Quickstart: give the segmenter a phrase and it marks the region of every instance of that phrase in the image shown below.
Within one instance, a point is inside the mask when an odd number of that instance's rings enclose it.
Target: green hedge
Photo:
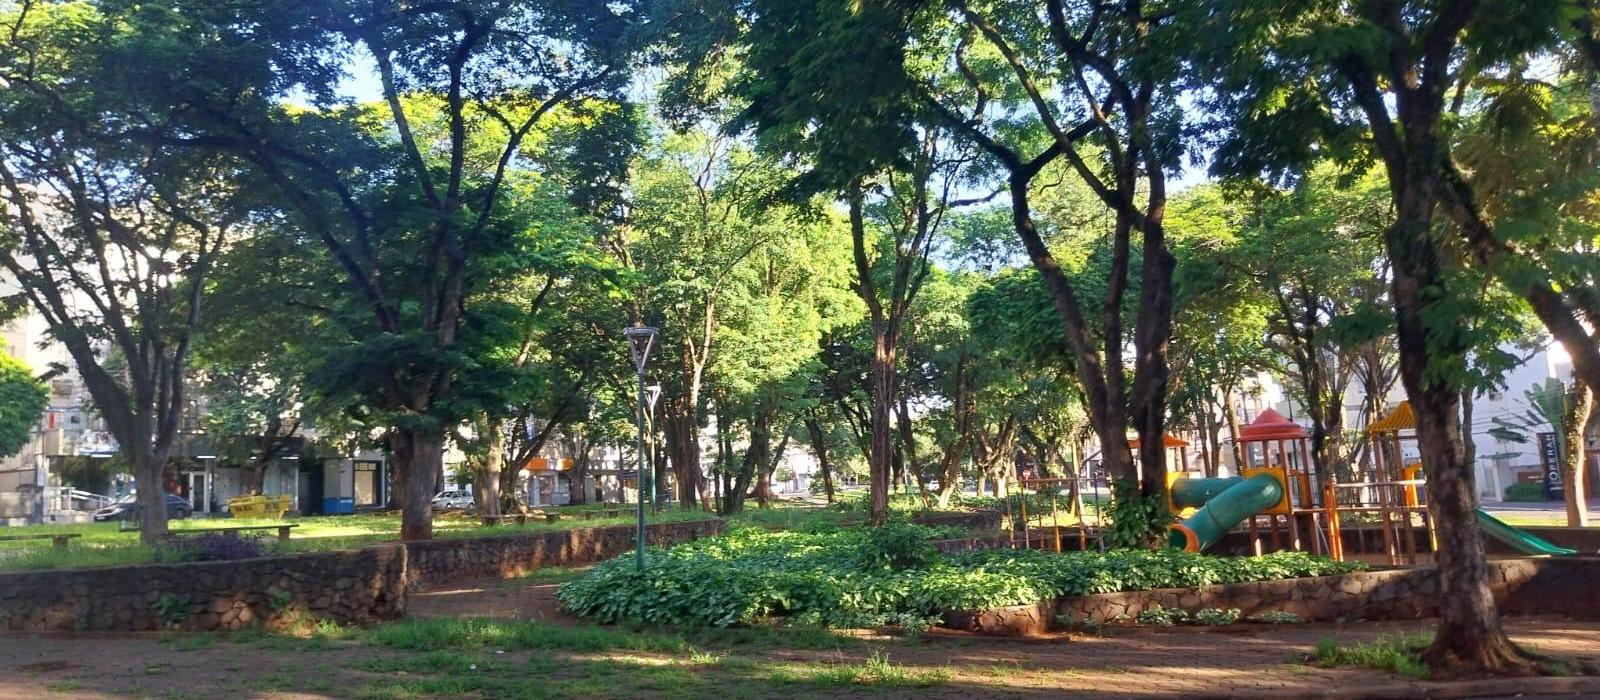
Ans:
[[[566,611],[603,621],[726,626],[777,617],[833,627],[858,627],[924,621],[948,609],[971,609],[1032,603],[1052,597],[1160,588],[1184,587],[1334,574],[1355,570],[1359,565],[1312,557],[1302,553],[1281,553],[1255,558],[1224,558],[1167,550],[1126,550],[1058,555],[1024,550],[991,550],[943,556],[918,548],[907,534],[934,535],[930,529],[898,524],[878,533],[864,528],[815,533],[771,532],[752,528],[649,553],[645,574],[637,573],[632,556],[610,561],[560,588],[557,598]]]
[[[1538,482],[1517,482],[1506,487],[1504,495],[1506,502],[1542,502],[1547,500],[1544,485]]]

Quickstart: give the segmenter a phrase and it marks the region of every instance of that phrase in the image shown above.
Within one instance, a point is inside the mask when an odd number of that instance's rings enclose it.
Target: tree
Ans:
[[[324,390],[358,397],[381,411],[389,423],[396,475],[403,492],[403,539],[431,537],[431,498],[439,470],[445,430],[459,421],[471,403],[456,394],[471,363],[461,351],[475,295],[493,290],[494,256],[518,231],[512,191],[526,149],[552,114],[562,108],[612,97],[626,85],[641,9],[632,3],[527,3],[471,2],[415,5],[356,1],[304,7],[269,3],[229,9],[238,27],[291,25],[289,31],[230,34],[228,48],[257,61],[242,75],[254,79],[266,67],[302,85],[314,109],[294,108],[277,100],[283,90],[264,90],[195,60],[172,74],[204,92],[189,98],[200,107],[185,113],[187,133],[168,136],[197,147],[243,154],[277,189],[283,217],[310,234],[320,253],[335,262],[349,295],[335,317],[348,338],[344,350],[312,376],[329,382]],[[373,58],[383,97],[382,105],[352,106],[337,99],[338,66],[358,50]],[[170,14],[171,21],[204,38],[221,22],[200,12],[197,16]],[[204,52],[192,49],[185,58],[204,58]]]
[[[8,457],[17,454],[32,440],[34,432],[48,405],[48,389],[30,370],[23,362],[11,355],[0,352],[0,456]]]
[[[1356,372],[1356,355],[1363,350],[1364,342],[1348,342],[1345,336],[1370,326],[1359,316],[1377,311],[1386,302],[1384,262],[1377,239],[1387,222],[1382,179],[1352,176],[1353,184],[1341,186],[1334,171],[1326,167],[1313,171],[1287,192],[1264,192],[1245,224],[1242,243],[1237,250],[1239,264],[1262,288],[1271,304],[1266,343],[1278,353],[1294,394],[1305,409],[1311,423],[1310,439],[1314,471],[1323,478],[1342,474],[1350,455],[1346,437],[1344,398]]]
[[[1577,319],[1540,269],[1509,261],[1518,247],[1512,239],[1497,236],[1451,152],[1451,103],[1479,68],[1515,61],[1548,47],[1567,23],[1569,3],[1479,3],[1468,0],[1434,3],[1388,0],[1357,5],[1315,1],[1283,5],[1237,2],[1192,7],[1197,62],[1212,81],[1212,110],[1230,127],[1213,163],[1218,172],[1239,174],[1278,173],[1303,168],[1322,153],[1346,163],[1378,161],[1386,176],[1394,219],[1383,235],[1391,267],[1400,375],[1418,419],[1418,442],[1430,489],[1430,509],[1437,524],[1441,617],[1435,640],[1423,654],[1436,673],[1527,670],[1527,659],[1504,634],[1489,590],[1480,534],[1474,523],[1473,465],[1467,461],[1461,426],[1461,392],[1468,382],[1467,360],[1478,328],[1459,322],[1480,313],[1456,252],[1465,246],[1476,264],[1499,270],[1496,275],[1529,301],[1551,332],[1571,348]],[[1600,373],[1600,353],[1591,346],[1573,356],[1583,376]]]
[[[238,165],[233,160],[107,136],[128,122],[161,124],[177,116],[176,106],[145,99],[137,65],[127,57],[167,46],[165,38],[150,35],[144,16],[115,17],[83,4],[46,5],[24,4],[0,15],[6,39],[0,47],[0,81],[10,86],[0,94],[0,223],[5,239],[0,259],[18,285],[20,297],[46,320],[52,337],[64,346],[139,485],[142,541],[154,544],[166,534],[165,474],[183,414],[190,408],[186,379],[193,342],[201,326],[203,295],[219,249],[249,218],[254,203],[240,183]]]
[[[293,374],[259,365],[243,367],[207,364],[203,391],[206,401],[202,427],[212,438],[220,460],[225,464],[240,467],[245,494],[261,495],[266,469],[279,458],[288,454],[297,444],[303,422],[301,414],[304,398]]]
[[[1178,264],[1175,272],[1176,306],[1171,357],[1173,424],[1190,426],[1199,436],[1203,469],[1208,474],[1217,475],[1225,463],[1220,432],[1226,429],[1234,468],[1244,463],[1239,440],[1240,422],[1235,398],[1248,390],[1259,373],[1274,368],[1277,359],[1266,343],[1273,303],[1250,272],[1253,251],[1246,250],[1244,230],[1249,204],[1236,202],[1225,187],[1199,185],[1174,198],[1168,220]]]
[[[914,150],[910,150],[902,168],[890,169],[873,179],[878,196],[869,208],[864,180],[851,184],[846,191],[858,294],[866,306],[873,339],[870,425],[871,435],[868,453],[870,483],[869,522],[880,525],[887,519],[894,434],[891,426],[899,425],[901,461],[914,451],[910,418],[896,375],[905,323],[931,267],[929,256],[952,209],[970,203],[952,197],[972,157],[946,143],[941,128],[922,126]],[[869,218],[879,240],[877,246],[869,246]],[[870,247],[880,251],[876,266],[868,254]]]
[[[734,138],[698,130],[666,136],[634,166],[634,195],[629,204],[626,262],[636,270],[634,300],[637,312],[663,329],[655,366],[663,381],[663,426],[680,502],[691,507],[707,495],[701,476],[699,435],[708,371],[716,364],[731,308],[741,302],[759,279],[757,267],[795,226],[800,211],[788,206],[768,206],[781,183],[779,171]]]

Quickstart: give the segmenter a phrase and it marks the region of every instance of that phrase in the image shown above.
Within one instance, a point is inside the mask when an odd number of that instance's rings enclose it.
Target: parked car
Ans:
[[[96,522],[137,519],[141,507],[135,494],[128,494],[117,499],[107,506],[94,511],[93,518]],[[168,519],[185,519],[192,515],[192,505],[186,500],[176,494],[166,493],[164,498]]]
[[[438,493],[432,500],[432,506],[436,509],[444,510],[459,509],[469,509],[475,507],[475,498],[471,490],[446,490]]]

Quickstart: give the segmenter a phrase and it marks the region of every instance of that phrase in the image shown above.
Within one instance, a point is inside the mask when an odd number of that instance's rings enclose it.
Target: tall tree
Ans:
[[[1527,658],[1504,635],[1489,587],[1479,530],[1474,523],[1473,465],[1467,460],[1460,418],[1461,392],[1468,382],[1467,360],[1477,328],[1459,321],[1480,314],[1456,252],[1466,246],[1477,263],[1496,269],[1509,288],[1526,297],[1549,329],[1572,349],[1577,319],[1544,270],[1511,261],[1519,244],[1497,234],[1452,155],[1451,101],[1479,69],[1517,60],[1549,47],[1569,22],[1571,3],[1418,2],[1385,0],[1360,4],[1314,1],[1274,5],[1244,2],[1192,6],[1198,63],[1211,69],[1212,110],[1228,124],[1228,136],[1214,158],[1217,171],[1250,174],[1304,166],[1320,152],[1346,161],[1378,161],[1386,174],[1394,220],[1383,235],[1392,268],[1391,293],[1395,311],[1400,375],[1418,419],[1418,442],[1430,486],[1430,509],[1437,525],[1441,618],[1435,640],[1423,654],[1436,673],[1526,670]],[[1573,355],[1582,376],[1600,374],[1600,352],[1591,346]]]
[[[189,400],[187,383],[191,349],[201,326],[204,292],[219,249],[251,216],[253,201],[238,184],[238,164],[232,160],[108,136],[128,121],[160,124],[177,116],[177,106],[144,100],[139,70],[128,57],[164,44],[139,17],[114,17],[86,4],[24,4],[0,12],[4,38],[0,53],[0,137],[0,223],[5,239],[0,261],[16,281],[20,297],[47,321],[52,337],[66,349],[139,486],[142,540],[153,544],[167,533],[165,474]]]
[[[473,296],[493,288],[487,279],[497,247],[506,246],[518,224],[509,217],[516,201],[510,190],[530,138],[536,138],[547,118],[561,108],[613,96],[625,86],[641,10],[634,3],[488,2],[413,5],[356,0],[292,8],[272,3],[232,9],[237,26],[280,26],[282,17],[312,13],[290,33],[259,32],[230,37],[235,50],[302,81],[315,109],[294,108],[279,101],[284,90],[261,91],[194,59],[173,74],[204,91],[185,115],[193,137],[175,136],[194,145],[245,154],[277,188],[286,214],[335,262],[350,294],[346,310],[336,317],[351,340],[346,351],[319,374],[339,391],[360,395],[387,415],[396,467],[404,488],[402,538],[427,539],[432,533],[430,503],[446,430],[463,415],[456,393],[468,362],[461,347]],[[339,63],[358,51],[373,59],[382,96],[382,105],[354,107],[339,100],[337,74],[297,69],[311,58]],[[178,15],[175,21],[191,23],[195,37],[205,37],[218,17]]]
[[[800,211],[784,205],[768,206],[782,182],[780,171],[735,138],[701,130],[666,135],[635,164],[633,196],[629,204],[626,260],[637,271],[634,301],[640,315],[663,327],[656,366],[663,381],[663,430],[680,503],[692,507],[708,494],[701,473],[700,431],[706,384],[729,325],[730,309],[745,299],[759,279],[757,267],[792,231]]]

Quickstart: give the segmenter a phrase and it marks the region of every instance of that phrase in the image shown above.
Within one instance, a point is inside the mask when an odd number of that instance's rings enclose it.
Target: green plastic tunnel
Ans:
[[[1247,478],[1237,477],[1202,479],[1181,479],[1174,482],[1170,488],[1173,505],[1178,508],[1199,507],[1191,517],[1169,527],[1169,543],[1171,547],[1196,552],[1202,551],[1210,546],[1225,533],[1247,517],[1278,504],[1284,493],[1279,481],[1270,474],[1262,473]]]

